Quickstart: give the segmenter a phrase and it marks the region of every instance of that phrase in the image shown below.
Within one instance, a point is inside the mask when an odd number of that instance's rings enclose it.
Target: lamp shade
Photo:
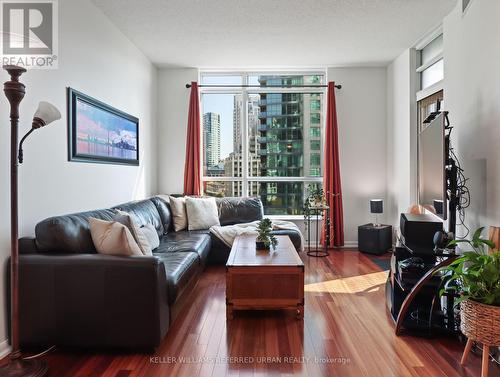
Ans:
[[[35,127],[35,122],[33,123],[35,128],[36,128],[47,125],[61,118],[61,114],[59,110],[53,105],[45,101],[41,101],[36,112],[35,113],[34,118],[42,121],[42,125],[40,122],[36,122],[38,127]]]
[[[381,199],[371,199],[370,202],[370,209],[371,213],[383,213],[383,200]]]

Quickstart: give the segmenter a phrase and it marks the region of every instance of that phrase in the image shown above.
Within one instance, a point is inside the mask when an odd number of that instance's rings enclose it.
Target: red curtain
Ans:
[[[323,187],[330,210],[329,221],[330,225],[330,246],[333,239],[333,246],[344,246],[344,236],[343,211],[340,170],[338,132],[335,92],[335,82],[329,82],[328,86],[327,109],[324,164],[323,183]],[[324,230],[322,233],[322,243],[326,242],[326,235]]]
[[[200,195],[201,191],[200,143],[200,118],[199,101],[198,86],[197,82],[191,82],[191,90],[189,107],[186,144],[186,150],[184,174],[184,195]]]

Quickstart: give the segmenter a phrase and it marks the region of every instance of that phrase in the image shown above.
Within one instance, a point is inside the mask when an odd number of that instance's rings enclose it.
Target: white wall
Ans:
[[[20,170],[20,235],[32,235],[37,222],[49,216],[71,212],[109,206],[155,193],[157,189],[156,140],[156,106],[157,70],[143,54],[122,34],[109,21],[90,1],[74,0],[59,1],[59,70],[33,70],[24,74],[21,80],[26,86],[26,95],[21,105],[20,134],[24,134],[31,126],[32,117],[40,100],[46,100],[56,105],[64,118],[37,132],[25,143],[25,161]],[[135,116],[140,119],[140,137],[141,163],[139,167],[67,162],[66,86],[72,87]],[[2,94],[0,101],[1,118],[4,123],[0,130],[0,214],[0,260],[4,266],[10,249],[9,222],[9,151],[8,102]],[[0,353],[6,344],[5,308],[3,299],[0,306]],[[5,267],[0,278],[0,292],[4,293]],[[7,82],[8,76],[2,70],[2,80]]]
[[[450,121],[455,128],[452,135],[452,141],[456,148],[466,176],[470,178],[469,186],[471,191],[471,207],[466,210],[468,227],[475,228],[481,226],[500,226],[500,69],[500,25],[499,21],[500,9],[500,1],[474,0],[463,17],[459,4],[445,19],[443,24],[444,36],[445,82],[444,92],[446,109],[450,111]],[[463,235],[463,228],[457,230]]]
[[[342,90],[336,90],[337,109],[339,133],[340,162],[343,198],[345,236],[346,246],[357,246],[357,227],[374,220],[369,211],[369,198],[381,198],[386,201],[387,161],[386,150],[387,144],[386,131],[387,91],[386,68],[329,68],[328,73],[328,79],[342,85]],[[380,217],[380,221],[386,221],[385,214]]]
[[[160,193],[182,193],[183,189],[185,150],[190,89],[186,89],[185,84],[194,81],[198,81],[198,70],[193,68],[188,68],[182,69],[160,69],[158,76],[158,138],[166,143],[159,143],[158,156],[159,170],[158,177],[158,188]]]
[[[416,114],[414,108],[415,97],[414,84],[413,56],[414,51],[408,48],[387,67],[387,191],[388,195],[387,216],[390,224],[397,226],[400,212],[406,212],[409,206],[416,201],[416,139],[415,120]]]
[[[337,105],[338,113],[342,179],[344,199],[345,239],[347,245],[355,246],[357,242],[357,226],[372,221],[369,211],[369,199],[375,197],[386,198],[386,68],[329,68],[328,73],[329,80],[334,80],[343,85],[342,89],[337,91]],[[189,90],[184,87],[186,83],[197,80],[197,69],[160,69],[159,74],[159,139],[169,140],[168,147],[159,147],[159,191],[165,193],[182,193]],[[297,225],[302,226],[303,220],[298,220]]]

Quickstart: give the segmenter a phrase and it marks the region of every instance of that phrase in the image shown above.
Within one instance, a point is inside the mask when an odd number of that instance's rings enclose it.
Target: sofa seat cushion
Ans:
[[[200,263],[204,265],[206,262],[211,246],[211,239],[207,231],[181,231],[177,232],[172,232],[165,235],[161,238],[159,247],[154,251],[155,255],[159,253],[193,252],[199,255]]]
[[[202,270],[200,266],[198,253],[192,252],[180,252],[174,253],[167,252],[163,253],[153,253],[165,266],[167,284],[168,302],[170,305],[174,303],[192,278],[198,275]]]

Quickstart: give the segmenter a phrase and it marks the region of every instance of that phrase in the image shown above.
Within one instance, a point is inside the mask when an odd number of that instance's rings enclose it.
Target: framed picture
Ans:
[[[139,165],[139,122],[138,118],[123,112],[75,90],[67,87],[68,113],[68,157],[69,161],[135,165]]]

